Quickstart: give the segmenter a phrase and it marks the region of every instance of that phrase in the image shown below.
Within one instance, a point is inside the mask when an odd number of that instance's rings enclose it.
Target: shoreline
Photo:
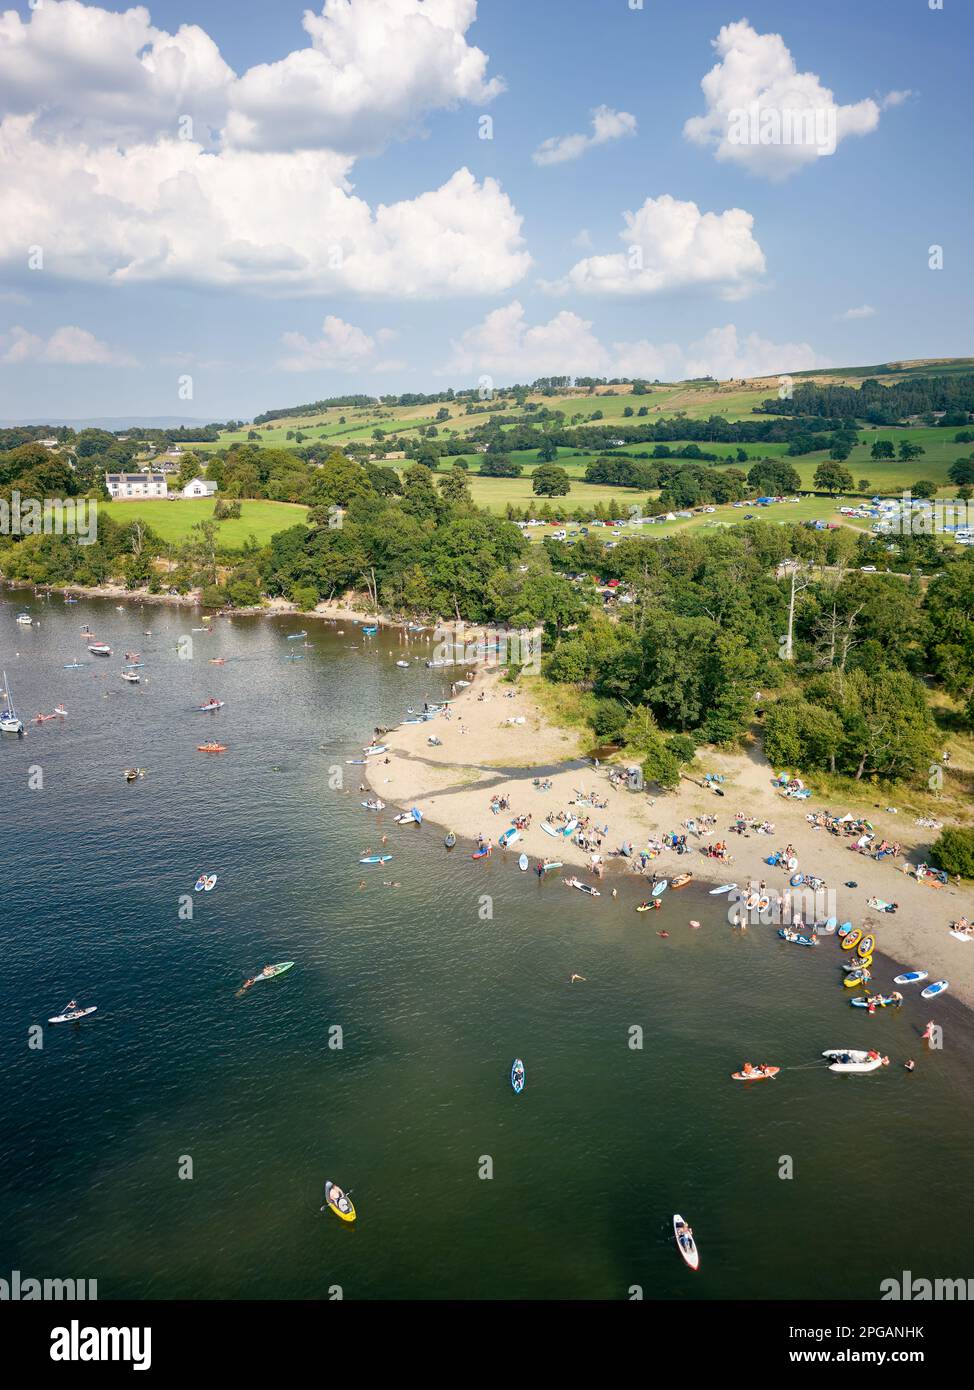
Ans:
[[[0,574],[0,588],[18,592],[29,592],[36,596],[54,597],[63,596],[165,606],[209,609],[212,616],[228,617],[291,617],[329,622],[345,621],[391,629],[405,629],[408,623],[419,621],[414,617],[371,612],[366,606],[338,599],[323,600],[312,610],[301,609],[289,600],[274,598],[263,604],[239,608],[222,608],[202,603],[202,590],[193,590],[186,594],[152,593],[146,588],[130,589],[121,584],[115,585],[86,586],[77,584],[55,585],[39,585],[27,580],[12,579]],[[423,625],[430,635],[436,630],[444,634],[462,633],[468,637],[473,633],[487,630],[484,624],[473,624],[451,619],[428,619]]]
[[[601,839],[603,899],[612,904],[608,891],[627,880],[648,885],[653,870],[666,877],[690,870],[697,885],[765,883],[772,897],[789,889],[789,872],[766,864],[766,858],[789,843],[795,847],[800,871],[820,877],[835,896],[834,914],[877,937],[876,951],[905,970],[929,970],[929,981],[949,979],[949,996],[974,1010],[974,951],[948,934],[948,922],[963,915],[974,920],[974,887],[951,884],[936,888],[906,875],[905,865],[926,858],[932,832],[871,809],[861,813],[881,836],[902,842],[900,861],[877,861],[849,850],[855,842],[808,823],[806,815],[824,810],[819,800],[795,801],[782,797],[771,784],[773,771],[758,754],[699,751],[709,769],[724,776],[723,798],[686,776],[675,790],[653,798],[609,785],[608,772],[615,765],[594,763],[583,754],[581,734],[556,726],[523,688],[504,683],[494,668],[467,674],[472,683],[450,702],[449,714],[416,725],[399,726],[382,735],[389,761],[368,761],[360,771],[373,793],[391,806],[421,809],[424,819],[473,843],[481,833],[515,864],[522,850],[533,862],[557,853],[567,872],[586,870],[585,879],[593,881],[590,852],[539,829],[548,812],[575,814],[609,830]],[[707,815],[717,817],[712,836],[687,835],[688,856],[666,848],[646,864],[645,876],[635,871],[642,846]],[[774,833],[728,833],[738,812],[774,824]],[[532,822],[507,852],[496,844],[515,816],[531,814]],[[608,802],[607,810],[574,806],[577,791]],[[714,859],[699,850],[715,840],[727,844],[728,860]],[[869,897],[898,903],[895,915],[868,908]],[[510,800],[510,810],[493,814],[488,806],[493,795]],[[629,839],[636,856],[623,860],[612,853]],[[541,792],[532,782],[538,776],[551,779],[551,790]],[[881,992],[887,982],[874,977],[871,988]],[[839,816],[855,807],[829,807]],[[439,747],[426,744],[430,735],[442,740]],[[751,931],[767,923],[748,923]]]

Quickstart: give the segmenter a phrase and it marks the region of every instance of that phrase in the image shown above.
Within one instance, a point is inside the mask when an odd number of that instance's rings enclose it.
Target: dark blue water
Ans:
[[[100,1297],[323,1297],[337,1284],[348,1298],[625,1298],[635,1285],[648,1297],[878,1297],[880,1280],[910,1268],[919,1277],[972,1275],[970,1167],[973,1042],[968,1014],[950,999],[934,1007],[946,1031],[942,1053],[925,1053],[918,1035],[932,1008],[919,1002],[875,1019],[849,1008],[832,943],[813,953],[779,943],[770,927],[732,933],[716,901],[694,887],[671,895],[660,914],[635,915],[631,893],[595,901],[517,871],[513,856],[475,865],[462,847],[447,856],[437,827],[402,828],[359,807],[357,758],[376,727],[445,692],[439,672],[395,667],[402,639],[313,626],[308,650],[284,639],[295,620],[219,620],[184,661],[174,648],[200,619],[183,610],[27,598],[40,628],[17,629],[23,594],[0,600],[1,657],[23,716],[66,703],[69,718],[0,741],[6,853],[0,971],[0,1276],[98,1278]],[[875,1045],[920,1067],[849,1079],[828,1074],[818,1056],[824,1047]],[[326,1176],[352,1188],[360,1219],[351,1230],[318,1210]],[[686,1272],[672,1246],[670,1217],[678,1209],[693,1222],[702,1253],[700,1273]],[[29,1048],[30,1031],[74,996],[99,1008],[85,1025],[42,1029],[43,1048]],[[779,1080],[747,1088],[727,1079],[745,1059],[782,1064]],[[69,672],[63,662],[87,659],[79,630],[87,621],[115,656]],[[296,968],[235,998],[240,983],[266,963],[291,958]],[[118,675],[125,649],[144,653],[146,684],[128,689]],[[386,868],[362,869],[356,860],[386,833],[394,859]],[[527,1088],[515,1098],[507,1078],[514,1055],[526,1060]],[[191,712],[211,692],[227,702],[215,716]],[[201,870],[220,875],[213,894],[191,892]],[[212,758],[195,750],[209,736],[230,746]],[[122,767],[147,767],[146,780],[126,785]]]

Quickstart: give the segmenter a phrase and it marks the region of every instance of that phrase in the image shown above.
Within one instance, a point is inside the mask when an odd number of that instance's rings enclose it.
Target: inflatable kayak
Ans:
[[[818,945],[817,939],[814,936],[810,937],[794,932],[790,932],[784,928],[779,928],[777,933],[779,937],[793,944],[808,947],[814,947]]]
[[[916,983],[924,981],[929,977],[928,972],[924,971],[912,971],[894,977],[893,983],[899,985]]]
[[[846,934],[841,944],[843,950],[850,950],[854,949],[862,938],[862,933],[860,929],[856,928]]]
[[[389,854],[374,854],[369,856],[361,857],[358,863],[363,864],[372,865],[385,863],[391,861],[393,855]]]
[[[472,853],[471,858],[477,860],[490,856],[492,852],[491,847],[484,847]]]
[[[523,1061],[518,1058],[513,1062],[511,1070],[511,1085],[516,1094],[520,1094],[523,1090],[525,1082],[525,1073]]]
[[[731,1079],[738,1081],[753,1081],[765,1079],[772,1079],[780,1072],[780,1067],[775,1066],[771,1066],[766,1068],[753,1068],[749,1071],[736,1072],[731,1074]]]
[[[891,996],[875,995],[873,996],[853,998],[850,1002],[853,1007],[864,1008],[875,1007],[884,1008],[899,1002]]]
[[[527,855],[522,852],[519,857],[518,863],[520,871],[527,871],[529,867],[529,861]]]
[[[845,988],[855,988],[862,984],[868,983],[872,977],[870,972],[864,968],[860,968],[847,974],[843,983]]]
[[[453,832],[449,832],[446,836],[444,840],[445,847],[448,849],[452,849],[456,845],[457,837]]]
[[[325,1202],[320,1211],[330,1210],[341,1220],[349,1224],[355,1223],[356,1217],[356,1212],[350,1197],[346,1194],[335,1184],[330,1181],[326,1181],[324,1187]]]
[[[949,986],[949,980],[940,980],[921,991],[921,998],[933,998],[947,990]]]
[[[862,958],[871,955],[875,944],[875,938],[868,934],[859,941],[856,948],[858,957]]]
[[[86,1008],[73,1010],[47,1019],[49,1024],[58,1024],[75,1021],[93,1014],[97,1010],[97,1006],[90,1006]]]
[[[693,1270],[697,1270],[699,1266],[699,1255],[694,1238],[687,1224],[679,1214],[674,1214],[673,1219],[674,1236],[678,1250],[687,1265]]]

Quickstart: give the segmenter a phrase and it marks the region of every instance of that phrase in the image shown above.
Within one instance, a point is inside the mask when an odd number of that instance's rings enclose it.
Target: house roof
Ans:
[[[106,473],[106,482],[119,484],[134,483],[164,483],[166,478],[160,473]]]

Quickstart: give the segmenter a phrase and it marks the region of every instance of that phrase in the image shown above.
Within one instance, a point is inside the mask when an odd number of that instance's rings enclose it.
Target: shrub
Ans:
[[[950,874],[974,879],[974,828],[951,828],[944,830],[931,849],[931,856],[935,864]]]

